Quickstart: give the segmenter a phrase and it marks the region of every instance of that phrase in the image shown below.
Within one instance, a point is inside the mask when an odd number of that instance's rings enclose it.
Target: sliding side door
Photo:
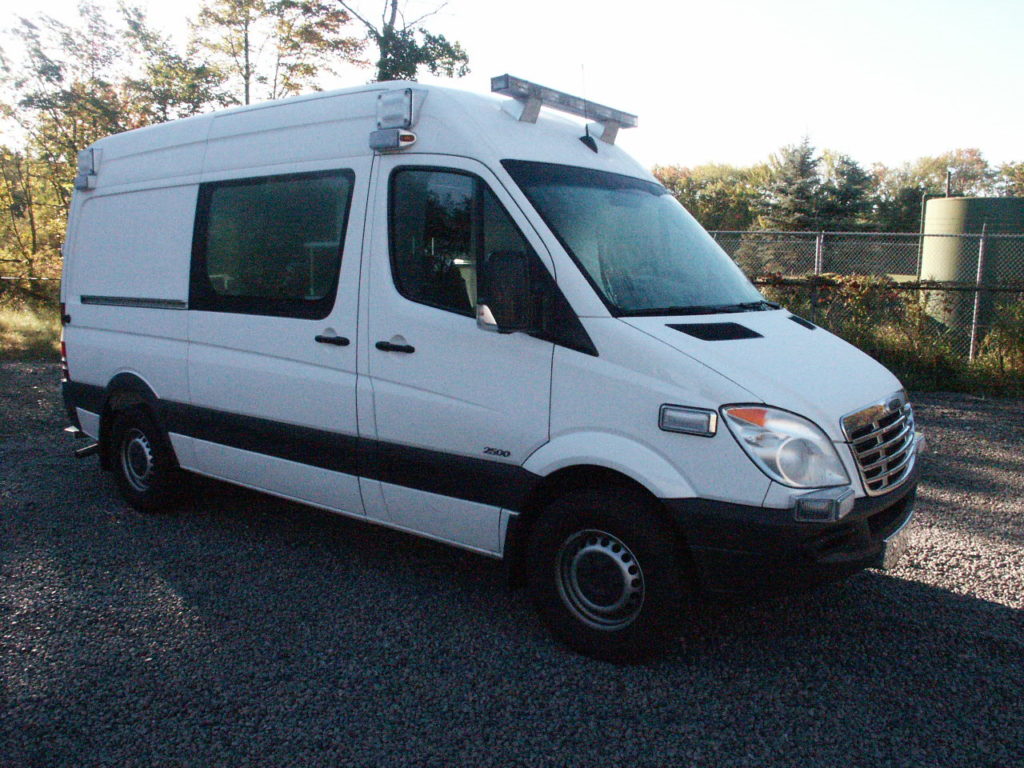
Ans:
[[[306,173],[265,175],[205,183],[200,190],[190,289],[189,334],[189,382],[192,401],[178,413],[181,425],[194,439],[194,469],[208,475],[343,512],[362,514],[363,508],[357,476],[356,330],[361,235],[370,162],[368,158],[338,168]]]

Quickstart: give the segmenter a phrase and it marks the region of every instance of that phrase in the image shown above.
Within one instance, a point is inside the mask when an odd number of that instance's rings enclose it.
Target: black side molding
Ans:
[[[160,309],[183,310],[189,309],[186,301],[172,299],[140,297],[83,295],[79,298],[82,304],[91,305]]]
[[[76,406],[100,415],[111,392],[117,390],[135,392],[150,404],[167,431],[235,448],[316,467],[473,502],[520,511],[541,478],[518,465],[481,458],[447,453],[232,413],[157,398],[141,379],[130,374],[121,374],[107,387],[65,381],[64,394],[71,415]]]

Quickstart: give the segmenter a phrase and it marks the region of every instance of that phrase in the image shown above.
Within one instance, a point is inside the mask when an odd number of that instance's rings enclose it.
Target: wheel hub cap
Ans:
[[[556,558],[556,581],[561,599],[578,619],[595,628],[610,631],[621,629],[633,622],[640,613],[644,597],[644,582],[642,570],[636,557],[620,539],[606,532],[588,529],[574,534],[563,543]]]
[[[133,488],[141,493],[149,490],[150,480],[154,466],[152,447],[148,438],[143,432],[137,429],[132,429],[126,434],[122,445],[121,462],[125,477]]]

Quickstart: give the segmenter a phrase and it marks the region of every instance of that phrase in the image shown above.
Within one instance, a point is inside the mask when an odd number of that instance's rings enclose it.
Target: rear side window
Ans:
[[[345,170],[208,183],[200,187],[193,251],[189,308],[203,310],[321,319],[329,315],[334,303],[354,179],[353,172]]]
[[[494,194],[479,177],[463,172],[436,169],[407,168],[395,170],[391,178],[389,215],[391,267],[396,287],[402,295],[413,301],[460,314],[474,316],[477,296],[476,268],[480,261],[493,255],[514,251],[528,253],[534,252]]]

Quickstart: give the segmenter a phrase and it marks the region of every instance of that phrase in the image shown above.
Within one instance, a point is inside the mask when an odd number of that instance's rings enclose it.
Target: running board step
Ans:
[[[93,443],[89,445],[75,450],[74,453],[75,458],[82,459],[98,453],[100,449],[99,443]]]

